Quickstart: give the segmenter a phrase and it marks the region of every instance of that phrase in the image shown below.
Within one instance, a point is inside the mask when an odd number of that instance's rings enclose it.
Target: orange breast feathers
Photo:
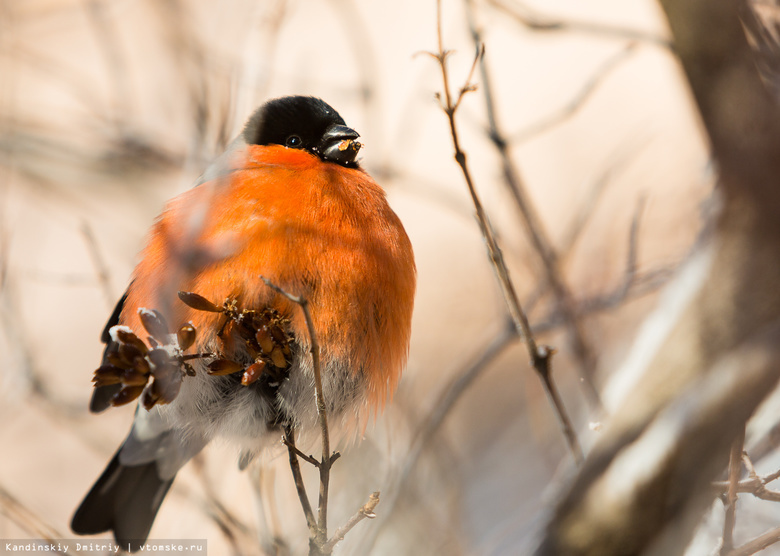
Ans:
[[[157,309],[165,315],[172,331],[190,320],[198,331],[197,349],[211,350],[222,315],[193,310],[177,299],[177,290],[195,292],[219,305],[230,297],[245,309],[275,308],[290,319],[290,331],[303,345],[309,345],[306,325],[300,309],[265,285],[260,275],[292,294],[308,298],[323,360],[336,357],[365,378],[369,406],[381,406],[397,384],[408,353],[416,274],[411,244],[399,219],[386,202],[385,193],[364,171],[331,164],[303,151],[276,146],[251,146],[236,151],[221,176],[196,187],[171,200],[153,227],[130,286],[120,321],[142,334],[137,308]]]

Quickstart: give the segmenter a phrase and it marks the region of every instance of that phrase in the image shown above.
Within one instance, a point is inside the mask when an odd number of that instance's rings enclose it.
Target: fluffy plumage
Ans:
[[[236,375],[209,376],[196,364],[196,375],[184,377],[179,395],[170,404],[138,409],[131,434],[73,517],[74,532],[87,535],[113,529],[119,542],[145,540],[161,500],[179,468],[213,438],[224,437],[237,443],[244,451],[257,452],[278,439],[282,425],[292,424],[300,431],[316,430],[316,411],[308,335],[301,310],[261,282],[262,275],[285,290],[308,298],[321,351],[324,396],[337,434],[361,429],[372,410],[380,409],[396,387],[407,358],[415,284],[415,269],[411,245],[399,219],[387,203],[384,192],[356,162],[357,148],[344,148],[359,136],[323,101],[309,97],[287,97],[266,103],[252,117],[241,134],[192,189],[170,201],[152,229],[127,292],[109,325],[122,323],[144,337],[138,309],[159,309],[174,330],[190,321],[198,331],[195,352],[221,351],[235,361],[252,362],[239,337],[217,338],[225,316],[193,309],[177,300],[178,290],[195,292],[216,303],[232,298],[243,308],[276,310],[287,320],[292,352],[289,376],[272,388],[262,384],[241,385]],[[91,409],[99,411],[108,407],[116,386],[96,388]]]

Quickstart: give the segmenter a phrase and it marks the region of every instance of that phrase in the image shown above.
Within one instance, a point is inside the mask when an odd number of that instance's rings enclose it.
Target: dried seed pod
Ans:
[[[170,333],[166,320],[160,312],[156,310],[151,310],[144,308],[139,308],[138,313],[142,324],[151,337],[153,338],[161,344],[165,344],[168,343]]]
[[[147,376],[151,371],[150,364],[146,357],[138,356],[133,360],[132,364],[132,368],[137,371]]]
[[[254,339],[255,333],[254,329],[251,327],[251,323],[247,323],[241,322],[237,328],[238,335],[246,341],[250,341]]]
[[[157,381],[152,381],[144,390],[141,397],[141,403],[147,411],[151,409],[160,399],[159,393],[155,387]]]
[[[104,365],[97,369],[94,373],[92,380],[95,384],[95,387],[105,386],[120,383],[121,379],[124,374],[124,370],[118,367],[111,365]]]
[[[150,351],[147,357],[152,366],[156,369],[161,368],[170,363],[170,357],[168,353],[165,349],[161,348],[156,348],[151,350]]]
[[[134,333],[121,327],[116,327],[115,330],[116,339],[123,344],[132,345],[139,351],[144,354],[149,350],[141,339]]]
[[[165,404],[172,402],[176,397],[180,390],[183,378],[183,374],[177,361],[176,363],[170,363],[156,370],[154,374],[154,380],[152,386],[152,391],[158,403]]]
[[[247,386],[255,382],[259,379],[263,372],[266,366],[266,362],[259,360],[248,367],[247,367],[242,376],[241,383],[242,385]]]
[[[141,373],[137,370],[133,369],[129,369],[124,371],[121,382],[126,386],[145,386],[148,380],[148,374]]]
[[[197,310],[209,312],[222,312],[223,309],[197,293],[191,292],[179,291],[178,296],[181,301],[190,307]]]
[[[249,353],[253,358],[256,358],[261,354],[255,341],[251,339],[247,339],[245,342],[246,348]]]
[[[125,358],[120,355],[118,347],[115,349],[111,349],[106,353],[105,358],[110,365],[124,369],[124,368],[128,368],[131,364],[131,362],[126,360]]]
[[[118,354],[124,364],[124,368],[133,367],[134,361],[138,358],[143,358],[144,354],[133,344],[120,344],[118,350]]]
[[[225,337],[229,337],[233,330],[236,325],[234,321],[230,319],[226,319],[219,331],[218,330],[217,335],[222,341]]]
[[[270,354],[274,347],[274,343],[271,335],[268,330],[267,326],[263,325],[258,329],[256,333],[255,338],[259,346],[265,354]]]
[[[282,351],[280,347],[275,347],[272,351],[270,355],[272,361],[275,366],[279,368],[283,369],[287,367],[287,362]]]
[[[243,366],[233,361],[225,359],[218,359],[208,364],[208,374],[215,376],[219,376],[231,374],[243,370]]]
[[[113,407],[124,405],[131,402],[140,396],[144,389],[144,386],[126,386],[112,397],[111,402]]]
[[[196,330],[192,323],[188,322],[180,327],[177,333],[177,337],[179,348],[183,351],[185,351],[191,347],[195,341],[196,337]]]
[[[272,336],[275,343],[279,344],[283,344],[287,342],[287,336],[277,323],[273,324],[275,325],[269,327],[269,331]]]

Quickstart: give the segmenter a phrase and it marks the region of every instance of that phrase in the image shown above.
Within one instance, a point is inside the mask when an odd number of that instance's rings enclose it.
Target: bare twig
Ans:
[[[105,299],[109,309],[115,304],[117,296],[112,290],[110,280],[110,274],[108,266],[99,249],[95,236],[89,223],[86,220],[82,222],[80,230],[87,246],[92,261]]]
[[[737,488],[742,467],[742,456],[744,444],[745,431],[744,427],[734,442],[731,449],[728,473],[729,477],[727,495],[725,502],[725,512],[723,534],[720,555],[724,556],[732,550],[733,546],[733,536],[736,519]]]
[[[323,552],[328,553],[333,550],[336,544],[345,538],[345,535],[361,521],[364,519],[374,519],[377,515],[373,512],[379,502],[380,493],[377,491],[371,494],[367,503],[360,508],[347,522],[345,525],[336,530],[333,536],[323,547]]]
[[[298,459],[299,450],[295,447],[294,432],[294,428],[289,424],[285,429],[284,443],[288,448],[290,466],[291,468],[297,493],[307,522],[311,537],[315,537],[317,528],[317,520],[312,509],[305,487]]]
[[[543,117],[512,134],[509,139],[514,145],[527,141],[560,124],[576,114],[583,105],[592,97],[594,93],[612,71],[629,58],[636,50],[637,42],[630,42],[602,63],[569,101],[552,113]]]
[[[577,211],[563,236],[563,240],[559,243],[559,251],[562,262],[566,262],[567,258],[571,255],[586,226],[596,211],[597,205],[610,182],[614,179],[615,175],[622,171],[633,159],[646,142],[646,137],[639,140],[630,141],[620,147],[619,151],[610,156],[611,160],[606,162],[603,168],[588,186],[588,192],[583,201],[577,204]]]
[[[294,438],[289,438],[285,435],[282,439],[282,443],[298,457],[317,468],[321,467],[320,466],[320,461],[310,455],[307,455],[297,448],[294,442]]]
[[[0,485],[0,513],[6,516],[24,530],[43,539],[50,543],[55,547],[59,545],[56,539],[63,539],[65,536],[51,527],[4,488]],[[61,550],[56,550],[55,553],[73,556],[73,552]]]
[[[662,267],[640,274],[635,275],[627,289],[625,285],[630,277],[625,277],[622,283],[617,286],[613,291],[585,299],[578,304],[578,311],[581,316],[589,316],[614,309],[629,301],[651,293],[659,289],[673,276],[675,267],[671,266]],[[558,311],[553,310],[546,318],[535,323],[532,328],[537,335],[566,325],[566,318]]]
[[[777,527],[768,531],[756,538],[727,553],[727,556],[750,556],[780,541],[780,527]]]
[[[331,453],[327,414],[322,387],[321,367],[319,346],[310,311],[308,300],[302,296],[295,296],[278,287],[266,278],[261,276],[265,284],[294,303],[298,304],[303,311],[308,330],[310,343],[310,351],[312,358],[315,383],[315,392],[317,409],[321,431],[322,451],[322,460],[318,466],[320,473],[320,487],[318,513],[317,538],[322,545],[327,540],[327,509],[330,468],[335,459]]]
[[[239,553],[246,549],[250,542],[254,540],[249,526],[236,516],[219,498],[212,482],[207,475],[204,456],[201,452],[192,459],[192,467],[201,484],[204,494],[204,513],[217,525],[233,548],[235,552]]]
[[[118,32],[115,26],[116,20],[107,13],[109,9],[106,3],[99,0],[88,0],[85,4],[86,12],[94,30],[95,37],[101,46],[95,50],[104,57],[104,67],[112,88],[111,97],[117,103],[114,112],[116,118],[112,118],[120,135],[126,131],[122,128],[132,119],[132,105],[129,94],[132,90],[128,78],[130,74],[127,67],[126,58],[123,54]]]
[[[473,383],[476,378],[489,368],[491,363],[517,339],[518,335],[514,322],[507,316],[506,324],[499,333],[491,336],[490,343],[482,349],[474,360],[456,373],[454,377],[433,405],[433,409],[428,417],[422,420],[423,426],[417,431],[403,460],[403,465],[390,482],[395,487],[390,489],[383,505],[383,510],[379,526],[375,528],[373,534],[360,548],[359,553],[370,553],[373,549],[380,530],[392,517],[403,486],[408,484],[409,479],[425,448],[431,446],[432,440],[457,402]]]
[[[667,48],[671,48],[672,44],[670,40],[644,31],[609,25],[595,22],[555,19],[533,13],[530,9],[515,1],[511,6],[503,0],[488,0],[488,3],[497,9],[510,16],[524,26],[532,30],[545,32],[564,31],[577,31],[600,36],[649,42]]]
[[[384,135],[378,127],[383,121],[375,116],[381,112],[374,105],[378,99],[376,92],[376,85],[379,81],[377,69],[377,57],[372,47],[373,42],[370,35],[366,21],[364,21],[358,8],[356,0],[330,0],[342,27],[344,38],[350,42],[349,54],[354,58],[355,66],[359,76],[359,84],[356,88],[359,93],[367,125],[366,136],[372,136],[372,150],[380,151],[375,143]]]
[[[451,93],[446,59],[450,52],[444,50],[441,26],[441,0],[437,0],[437,25],[438,53],[432,55],[437,61],[441,69],[443,84],[443,100],[439,94],[440,103],[448,119],[455,153],[455,159],[461,169],[474,205],[478,223],[487,246],[491,262],[500,284],[511,315],[518,332],[525,342],[534,367],[542,378],[549,396],[552,401],[571,454],[577,463],[583,461],[583,454],[569,417],[556,394],[550,388],[551,380],[549,360],[554,351],[544,346],[537,346],[526,315],[521,308],[519,300],[488,218],[475,187],[468,167],[466,153],[461,149],[455,117],[456,112],[465,94],[475,89],[470,80],[474,71],[484,53],[484,48],[479,44],[472,68],[465,83],[454,100]]]
[[[257,513],[256,518],[258,537],[265,554],[269,556],[290,556],[290,548],[283,534],[276,495],[275,484],[275,469],[271,466],[254,465],[252,469],[251,480]]]
[[[741,456],[743,462],[748,472],[748,479],[738,482],[732,486],[732,480],[713,482],[713,487],[721,494],[725,493],[730,495],[732,487],[736,493],[746,493],[751,494],[757,498],[769,501],[780,502],[780,492],[766,488],[766,485],[780,477],[780,471],[777,471],[763,478],[758,475],[750,458],[744,452]]]
[[[310,539],[310,554],[314,555],[329,554],[332,549],[324,550],[328,543],[327,530],[328,496],[330,470],[333,464],[341,455],[337,452],[331,453],[327,414],[322,385],[320,350],[308,300],[302,296],[296,296],[287,292],[261,275],[261,278],[266,285],[292,302],[300,306],[303,311],[308,330],[315,383],[315,392],[317,409],[321,431],[322,453],[320,461],[305,455],[295,447],[294,436],[294,429],[291,425],[286,428],[284,442],[288,447],[291,467],[309,528],[313,535]],[[320,479],[318,514],[316,525],[312,531],[313,515],[303,483],[298,462],[298,456],[318,467]]]
[[[489,136],[501,158],[505,183],[514,199],[534,251],[536,252],[542,265],[545,278],[549,284],[557,303],[567,322],[567,327],[575,358],[579,362],[580,374],[587,398],[597,411],[603,411],[603,406],[593,380],[596,364],[596,358],[587,340],[586,335],[577,313],[573,298],[559,268],[558,256],[533,205],[529,200],[525,185],[518,169],[511,155],[509,141],[501,130],[496,115],[495,103],[490,80],[483,55],[479,60],[489,126]],[[478,45],[482,45],[482,35],[476,24],[472,7],[472,0],[467,0],[466,5],[470,29],[473,41]]]
[[[433,412],[423,421],[424,425],[416,434],[408,454],[404,459],[404,464],[398,480],[399,485],[406,483],[411,471],[416,464],[424,448],[430,445],[432,439],[456,403],[485,369],[518,338],[515,324],[508,318],[506,326],[493,338],[488,346],[480,352],[479,356],[470,364],[457,374],[433,406]]]

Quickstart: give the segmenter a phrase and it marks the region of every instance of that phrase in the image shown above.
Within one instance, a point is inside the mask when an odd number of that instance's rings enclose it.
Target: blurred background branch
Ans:
[[[65,536],[71,511],[128,426],[133,408],[118,409],[94,419],[86,411],[91,374],[100,358],[98,337],[118,292],[124,289],[145,231],[166,200],[189,186],[238,131],[249,112],[267,98],[294,93],[322,96],[362,133],[364,166],[385,189],[414,243],[420,279],[410,362],[397,395],[358,445],[342,438],[343,456],[331,474],[330,522],[347,524],[370,492],[382,491],[374,520],[362,520],[338,546],[341,554],[530,554],[552,506],[563,519],[573,483],[586,498],[588,481],[572,477],[565,444],[537,378],[517,371],[529,358],[510,325],[457,165],[452,164],[451,138],[432,95],[441,88],[439,77],[413,53],[435,49],[435,2],[370,3],[336,0],[326,3],[180,0],[55,0],[0,3],[0,401],[0,443],[9,454],[0,464],[5,490],[49,528]],[[721,54],[692,51],[695,37],[682,37],[670,13],[671,34],[652,0],[547,1],[445,0],[442,21],[452,77],[467,75],[476,43],[486,45],[473,79],[478,91],[463,97],[458,109],[458,137],[531,328],[540,343],[557,347],[554,377],[588,459],[585,474],[595,480],[613,458],[665,425],[710,439],[701,421],[679,422],[678,415],[712,407],[727,384],[749,397],[772,379],[758,370],[775,305],[761,296],[771,281],[774,225],[759,223],[774,209],[772,192],[742,187],[742,171],[761,176],[762,147],[766,98],[756,97],[747,62],[757,60],[766,92],[776,81],[777,10],[773,1],[756,1],[756,19],[741,16],[751,39],[749,58],[743,42],[719,75],[742,72],[692,89],[713,144],[711,154],[667,39],[674,34],[679,55],[717,61]],[[152,538],[209,538],[209,550],[221,554],[296,554],[308,550],[306,526],[282,444],[242,474],[237,469],[238,454],[217,446],[182,471],[158,517]],[[769,540],[780,512],[748,491],[744,469],[738,485],[734,552]],[[746,447],[763,479],[779,470],[776,413],[768,407],[747,429]],[[730,427],[707,448],[724,445],[716,472],[705,467],[684,489],[706,485],[710,502],[723,487]],[[701,323],[671,348],[638,332],[678,319]],[[723,505],[718,500],[696,535],[711,554],[723,533]],[[706,306],[694,293],[712,267],[725,285]],[[718,120],[718,135],[706,121],[724,105],[752,111],[749,120]],[[39,535],[0,513],[0,538]],[[727,376],[735,360],[756,370],[733,384]],[[741,237],[731,243],[707,241],[721,202],[718,237]],[[664,368],[651,383],[637,382],[635,369]],[[671,364],[699,350],[711,354],[694,365]],[[693,298],[704,308],[697,320],[680,311]],[[671,443],[653,456],[699,452]],[[303,465],[302,480],[316,490],[317,471]],[[724,167],[720,157],[734,144],[741,151]],[[749,412],[748,398],[733,405],[734,416]],[[631,405],[645,420],[623,418]],[[681,263],[692,269],[670,282]],[[713,196],[714,171],[724,185]],[[703,248],[716,252],[709,268]]]
[[[676,554],[684,551],[713,496],[711,484],[726,468],[730,449],[732,462],[720,554],[732,553],[735,525],[738,519],[736,501],[744,427],[756,408],[776,386],[780,303],[776,286],[780,273],[780,222],[777,218],[780,194],[776,186],[780,168],[780,111],[776,97],[756,69],[755,52],[743,29],[744,18],[753,18],[748,5],[726,2],[685,1],[662,1],[675,41],[675,48],[695,98],[716,162],[722,209],[715,232],[698,251],[696,267],[686,285],[681,278],[675,287],[689,290],[679,312],[660,316],[667,320],[656,349],[646,354],[636,383],[627,394],[581,470],[560,501],[537,554]]]

